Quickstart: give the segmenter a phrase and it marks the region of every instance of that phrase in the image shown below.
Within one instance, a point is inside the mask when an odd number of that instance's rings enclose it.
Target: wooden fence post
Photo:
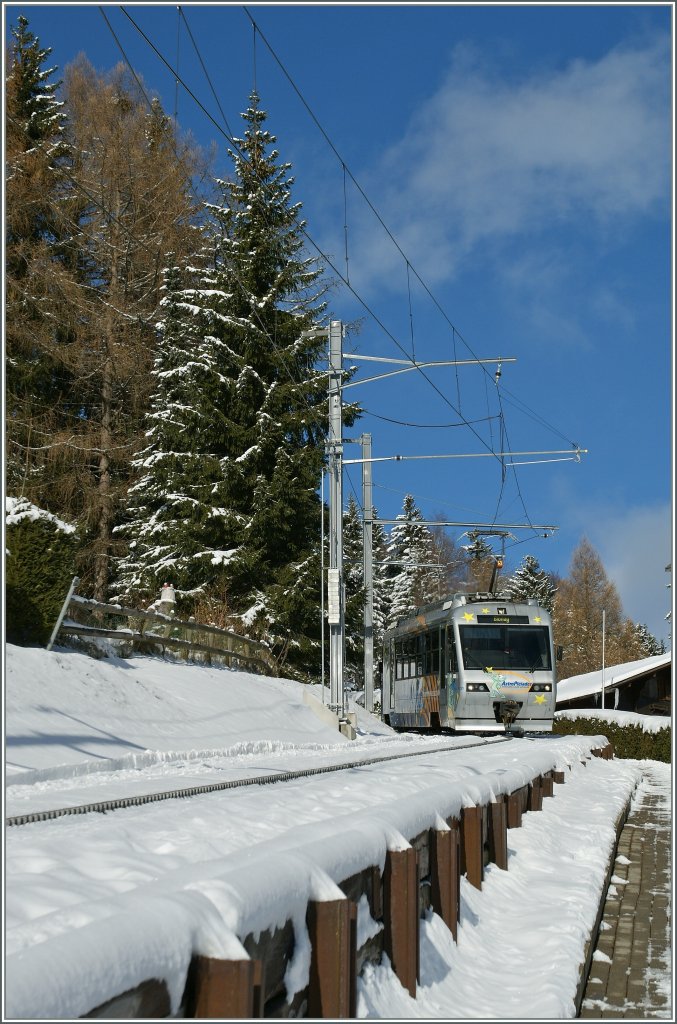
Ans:
[[[542,809],[542,798],[541,775],[535,777],[529,785],[529,792],[527,808],[528,811],[538,811]]]
[[[357,907],[350,899],[339,899],[327,901],[312,901],[308,904],[307,921],[312,949],[308,1001],[308,1016],[333,1019],[354,1017],[356,1013],[356,929]]]
[[[507,802],[505,796],[499,796],[497,800],[488,805],[489,819],[489,829],[488,833],[489,847],[489,859],[503,870],[508,870],[507,827]]]
[[[451,930],[455,942],[458,937],[458,923],[460,915],[460,886],[462,854],[461,845],[461,826],[460,819],[452,817],[446,819],[450,829],[451,841],[451,887],[452,921]]]
[[[262,966],[259,960],[222,960],[196,955],[191,961],[187,985],[186,1016],[200,1018],[231,1018],[244,1019],[262,1015]]]
[[[478,889],[481,889],[483,874],[483,808],[479,806],[462,808],[461,827],[462,863],[469,882]]]
[[[554,796],[554,786],[553,773],[549,771],[546,775],[542,776],[542,780],[541,785],[543,798]]]
[[[508,795],[507,806],[507,827],[510,829],[520,827],[522,823],[522,806],[521,791],[518,790]]]
[[[432,908],[443,920],[451,932],[455,942],[457,940],[459,909],[459,885],[460,875],[459,850],[460,840],[458,826],[453,826],[444,831],[431,830],[430,837],[431,898]]]
[[[416,850],[412,847],[401,851],[387,851],[383,880],[384,884],[384,948],[402,985],[415,997],[419,966],[419,923],[418,870]]]

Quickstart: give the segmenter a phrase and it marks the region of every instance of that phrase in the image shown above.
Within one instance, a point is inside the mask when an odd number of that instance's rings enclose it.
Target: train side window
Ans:
[[[435,629],[430,635],[430,640],[432,645],[431,652],[431,661],[430,670],[434,676],[439,676],[440,668],[440,633],[439,629]]]

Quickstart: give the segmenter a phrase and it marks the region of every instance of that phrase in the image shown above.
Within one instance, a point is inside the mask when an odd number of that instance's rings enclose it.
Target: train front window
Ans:
[[[459,629],[460,641],[463,663],[466,670],[491,668],[495,670],[513,669],[530,671],[551,669],[549,634],[548,628],[544,626],[462,625]]]

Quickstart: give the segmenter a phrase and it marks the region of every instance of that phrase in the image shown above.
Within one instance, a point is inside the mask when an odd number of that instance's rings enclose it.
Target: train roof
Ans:
[[[549,618],[549,613],[533,598],[516,601],[502,594],[478,593],[471,594],[453,594],[435,603],[418,607],[413,614],[399,620],[396,625],[386,632],[390,634],[407,631],[445,621],[453,617],[453,612],[464,607],[475,604],[509,606],[513,609],[527,607],[540,609]]]

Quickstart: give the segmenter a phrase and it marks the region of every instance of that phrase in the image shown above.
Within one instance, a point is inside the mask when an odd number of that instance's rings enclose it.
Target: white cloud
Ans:
[[[457,264],[479,244],[498,244],[529,232],[544,233],[564,225],[586,226],[590,221],[616,231],[629,219],[667,208],[670,192],[671,125],[670,118],[670,66],[667,40],[662,38],[639,46],[614,49],[596,62],[575,60],[563,69],[524,75],[514,80],[498,79],[473,53],[457,48],[448,76],[372,174],[377,207],[412,264],[431,282],[451,277]],[[365,281],[390,277],[403,259],[375,222],[364,217],[352,267]]]

